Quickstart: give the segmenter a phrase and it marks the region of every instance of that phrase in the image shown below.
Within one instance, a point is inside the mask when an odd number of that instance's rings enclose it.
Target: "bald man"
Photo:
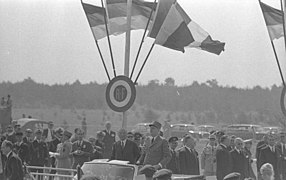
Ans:
[[[131,140],[127,139],[127,131],[124,129],[120,129],[118,132],[118,136],[120,140],[114,143],[112,149],[112,154],[110,159],[113,160],[121,160],[128,161],[132,164],[135,164],[136,160],[139,158],[140,152],[139,148],[136,143]]]
[[[247,165],[248,161],[247,162],[246,156],[243,150],[244,146],[243,140],[239,137],[234,139],[234,147],[230,152],[232,160],[233,165],[232,168],[232,172],[236,172],[240,173],[241,177],[241,179],[244,179],[246,176],[247,169]]]

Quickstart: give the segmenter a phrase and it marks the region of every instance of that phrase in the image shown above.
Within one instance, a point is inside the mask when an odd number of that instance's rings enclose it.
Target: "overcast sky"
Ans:
[[[80,0],[0,0],[0,81],[10,81],[15,82],[30,77],[38,82],[50,84],[72,82],[78,79],[83,83],[94,81],[101,83],[107,82],[108,80],[103,67],[90,29],[81,5]],[[265,87],[275,84],[280,85],[281,80],[261,10],[257,0],[177,0],[192,19],[209,33],[213,39],[226,42],[225,51],[219,56],[201,50],[189,48],[183,53],[156,45],[139,79],[139,83],[144,84],[153,79],[158,79],[162,83],[166,77],[173,77],[178,85],[188,85],[195,81],[204,82],[210,79],[217,79],[220,85],[227,85],[241,87],[252,87],[258,85]],[[124,60],[124,49],[125,35],[111,37],[117,74],[123,74]],[[130,68],[131,70],[143,31],[132,31],[131,63]],[[286,70],[286,61],[284,39],[280,39],[274,42],[283,67],[284,73]],[[112,76],[111,62],[106,38],[99,41],[109,71]],[[146,38],[136,71],[137,73],[154,39]],[[279,0],[272,1],[265,0],[265,2],[279,9]],[[88,0],[97,4],[99,0]]]

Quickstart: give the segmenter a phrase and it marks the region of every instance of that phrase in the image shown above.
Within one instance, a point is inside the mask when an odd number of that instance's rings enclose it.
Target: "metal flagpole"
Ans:
[[[104,5],[103,0],[101,0],[102,7],[103,7],[105,11],[104,10],[105,14],[104,12],[104,18],[106,30],[108,42],[109,46],[110,54],[112,62],[113,71],[114,73],[114,77],[116,77],[116,72],[114,62],[112,50],[111,45],[109,34],[109,31],[107,25],[107,17],[106,19],[107,13],[107,6],[105,9]]]
[[[281,4],[282,17],[283,23],[283,31],[284,37],[285,51],[286,49],[286,38],[285,40],[286,35],[285,24],[284,11],[283,4],[282,0],[280,0]],[[285,84],[284,85],[285,87]]]
[[[124,75],[127,77],[129,77],[129,69],[130,51],[130,47],[131,29],[131,22],[132,4],[132,0],[127,0],[127,24],[125,44],[125,56],[124,71]],[[127,129],[127,111],[126,111],[124,112],[123,113],[122,128]]]
[[[274,44],[272,40],[271,41],[270,39],[271,43],[274,53],[275,57],[278,67],[282,81],[284,87],[285,87],[285,83],[283,75],[280,64],[278,58],[275,48]]]
[[[153,5],[149,16],[148,21],[145,28],[141,41],[136,57],[131,73],[130,78],[131,80],[135,69],[135,67],[137,63],[138,59],[142,46],[142,45],[144,41],[145,36],[150,22],[154,9],[156,5],[156,1],[158,0],[154,0],[154,4]]]
[[[111,80],[107,69],[106,66],[105,62],[102,55],[98,42],[94,34],[90,25],[89,19],[88,18],[85,12],[84,12],[86,16],[88,22],[94,38],[98,51],[100,55],[101,59],[102,62],[106,73],[109,80],[110,81]],[[81,2],[83,9],[84,9],[82,0],[81,1]]]

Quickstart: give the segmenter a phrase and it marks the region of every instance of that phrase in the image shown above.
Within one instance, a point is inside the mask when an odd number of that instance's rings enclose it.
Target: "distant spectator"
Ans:
[[[74,130],[74,134],[72,136],[70,140],[71,142],[72,143],[78,140],[78,135],[77,137],[78,131],[81,129],[79,128],[75,128]]]
[[[6,101],[7,107],[11,107],[12,106],[12,102],[11,97],[8,93],[7,99],[7,103]]]
[[[128,132],[127,135],[127,139],[133,141],[134,143],[134,134],[132,132]]]
[[[5,106],[5,98],[3,96],[1,99],[1,106]]]
[[[22,132],[18,132],[14,135],[16,135],[16,140],[17,140],[14,144],[13,149],[14,151],[19,157],[22,161],[23,163],[30,164],[30,155],[29,146],[25,143],[23,141],[23,134]]]
[[[103,155],[103,158],[110,159],[112,151],[112,147],[115,141],[116,134],[115,132],[111,130],[111,122],[107,121],[105,125],[105,127],[106,129],[102,131],[106,134],[105,135],[103,140],[105,147]]]
[[[22,114],[22,118],[26,118],[26,115],[24,114]]]
[[[87,126],[86,117],[83,117],[82,124],[82,129],[84,132],[86,136],[87,134]]]
[[[163,127],[164,133],[163,131],[164,137],[164,138],[169,139],[171,135],[171,127],[170,123],[166,120]]]
[[[102,150],[101,151],[103,154],[105,147],[103,140],[105,135],[105,133],[101,131],[97,131],[96,136],[96,140],[95,145],[101,147]]]
[[[205,146],[201,155],[201,168],[204,170],[203,173],[206,176],[214,176],[216,172],[216,138],[214,134],[212,134],[209,136],[209,140],[206,146],[206,148]]]
[[[43,132],[43,136],[47,137],[46,138],[46,142],[51,142],[55,137],[55,130],[52,128],[54,128],[54,124],[53,121],[49,121],[48,124],[48,128],[44,129]]]
[[[29,114],[28,119],[32,119],[32,116],[30,115]]]
[[[235,149],[235,139],[238,138],[234,135],[233,134],[230,138],[230,145],[226,148],[230,151],[232,150]]]

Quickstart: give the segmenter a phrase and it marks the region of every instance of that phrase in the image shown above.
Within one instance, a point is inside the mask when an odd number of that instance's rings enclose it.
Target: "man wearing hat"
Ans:
[[[279,150],[279,165],[278,165],[280,176],[281,176],[283,180],[286,179],[286,139],[285,135],[286,137],[286,132],[280,132],[280,140],[276,145],[277,150]]]
[[[222,179],[224,180],[241,180],[241,176],[240,173],[234,172],[232,173],[231,173],[227,175]]]
[[[145,145],[144,149],[145,148],[144,152],[141,156],[137,162],[137,163],[141,162],[141,159],[143,161],[143,165],[151,165],[157,170],[163,168],[165,168],[171,158],[171,154],[169,149],[167,140],[163,138],[159,135],[161,127],[161,124],[157,121],[155,121],[149,125],[150,127],[150,131],[151,137],[146,138]]]
[[[55,137],[55,130],[53,129],[54,127],[53,121],[49,121],[48,124],[48,128],[44,129],[43,132],[43,136],[45,136],[46,140],[46,142],[51,142]]]
[[[27,144],[23,142],[23,134],[22,132],[19,132],[15,133],[16,137],[16,141],[13,146],[13,150],[19,157],[22,161],[23,163],[30,164],[30,155],[29,148]]]
[[[169,143],[170,151],[172,156],[171,159],[167,165],[167,167],[166,168],[171,170],[174,174],[179,174],[180,172],[179,168],[178,151],[177,153],[176,149],[178,145],[178,137],[170,137],[168,141]]]
[[[210,134],[209,136],[209,140],[207,144],[203,149],[201,156],[201,169],[203,169],[203,174],[206,176],[214,176],[216,173],[216,137],[214,134]]]
[[[72,167],[72,161],[70,157],[70,155],[72,148],[72,144],[70,141],[70,139],[72,135],[72,133],[66,130],[65,130],[61,138],[61,143],[58,144],[56,154],[55,152],[54,156],[56,159],[56,168],[60,168],[69,169]],[[57,171],[57,174],[65,175],[69,175],[71,174],[67,171]]]
[[[32,150],[31,155],[32,153],[31,160],[31,166],[38,166],[43,167],[47,164],[49,156],[48,149],[48,145],[44,142],[42,140],[42,131],[41,129],[37,129],[35,132],[35,139],[32,143]],[[31,169],[31,172],[34,172],[43,173],[43,169]],[[40,176],[39,180],[42,180],[43,178],[44,177]]]
[[[223,180],[223,179],[227,174],[231,173],[232,167],[232,160],[231,155],[227,148],[228,147],[230,143],[230,139],[229,136],[225,135],[222,135],[220,139],[220,143],[218,147],[217,146],[216,155],[216,163],[217,167],[216,170],[216,174],[217,180]]]
[[[274,171],[274,176],[275,180],[280,180],[280,175],[278,165],[280,152],[279,151],[275,146],[276,142],[276,135],[274,134],[269,134],[268,137],[268,146],[265,147],[261,149],[260,155],[259,160],[260,158],[260,161],[258,165],[259,170],[260,169],[262,165],[266,163],[270,163],[273,167]]]

